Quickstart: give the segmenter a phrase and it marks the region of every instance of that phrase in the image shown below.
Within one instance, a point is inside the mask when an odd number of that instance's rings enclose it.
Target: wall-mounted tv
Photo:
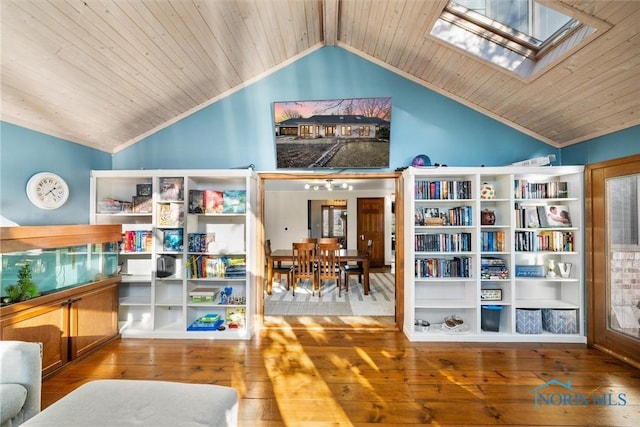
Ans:
[[[391,97],[378,97],[376,98],[363,98],[274,102],[276,160],[278,169],[306,169],[323,168],[340,169],[363,168],[389,168],[391,121]]]

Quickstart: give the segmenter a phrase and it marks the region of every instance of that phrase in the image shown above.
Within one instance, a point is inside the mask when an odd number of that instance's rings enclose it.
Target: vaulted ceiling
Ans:
[[[556,147],[563,147],[640,124],[640,1],[579,0],[544,1],[569,15],[604,24],[589,43],[558,56],[557,62],[532,78],[520,77],[431,37],[431,29],[448,0],[100,0],[2,0],[1,21],[1,120],[104,151],[113,153],[323,46],[336,45],[399,74]]]

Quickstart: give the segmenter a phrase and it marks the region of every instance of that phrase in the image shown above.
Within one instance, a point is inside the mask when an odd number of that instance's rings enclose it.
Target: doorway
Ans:
[[[370,257],[370,266],[374,268],[385,266],[385,255],[384,251],[385,243],[385,232],[384,228],[385,220],[385,198],[376,197],[358,198],[357,200],[357,236],[358,240],[357,245],[359,251],[366,252],[369,240],[373,241],[372,242]]]
[[[321,207],[321,238],[336,238],[342,248],[348,248],[347,233],[347,219],[348,215],[346,202],[342,205],[329,205],[323,204]]]
[[[640,367],[640,283],[634,279],[640,276],[640,267],[636,264],[640,256],[640,156],[633,156],[587,166],[586,173],[587,206],[588,228],[587,232],[588,322],[588,344],[599,349]]]
[[[259,188],[262,201],[258,222],[264,226],[262,240],[267,239],[271,240],[273,250],[290,247],[292,242],[311,234],[313,229],[317,229],[315,237],[321,237],[321,233],[345,234],[345,249],[352,250],[357,249],[357,198],[380,197],[384,202],[385,217],[384,234],[380,247],[383,251],[383,262],[402,265],[401,261],[396,262],[397,252],[392,252],[391,247],[393,236],[402,232],[400,223],[391,221],[395,216],[391,214],[392,200],[397,202],[398,192],[402,190],[400,182],[401,172],[361,173],[340,173],[340,181],[346,181],[354,186],[353,191],[334,191],[328,195],[319,190],[313,191],[305,190],[305,185],[318,181],[337,178],[335,174],[322,175],[315,173],[311,176],[305,173],[297,174],[259,173],[260,183]],[[402,326],[403,313],[397,311],[404,297],[401,278],[404,271],[397,269],[391,272],[387,269],[376,269],[374,279],[384,286],[386,294],[391,296],[390,304],[393,306],[389,315],[394,329]],[[291,300],[291,292],[285,293],[286,281],[282,279],[283,283],[275,282],[273,287],[281,287],[284,294],[261,295],[258,299],[258,310],[263,313],[268,326],[276,314],[267,309],[286,299]],[[328,315],[315,321],[332,325],[341,320],[339,316]],[[323,305],[327,298],[331,298],[334,288],[323,290],[322,296],[324,299],[322,303],[315,302],[314,310]],[[352,283],[355,287],[348,292],[353,294],[348,303],[360,302],[357,283]],[[324,205],[326,227],[321,227],[321,213]],[[309,200],[313,201],[317,217],[311,218],[311,204]],[[341,229],[335,226],[338,218],[346,220]],[[372,309],[382,302],[381,298],[367,308]],[[298,288],[295,299],[305,298]],[[347,215],[340,211],[344,202],[347,207]],[[367,318],[368,314],[362,314],[361,320]],[[266,275],[260,279],[266,284]],[[398,237],[398,245],[401,245],[401,237]],[[333,227],[330,218],[334,219]]]

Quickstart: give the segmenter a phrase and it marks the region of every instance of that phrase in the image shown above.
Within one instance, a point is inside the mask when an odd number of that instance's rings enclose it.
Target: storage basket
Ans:
[[[516,332],[523,334],[538,334],[542,333],[542,315],[540,309],[516,309]]]
[[[483,305],[481,308],[481,329],[485,331],[498,332],[499,330],[501,315],[502,306],[498,305]]]
[[[577,319],[577,313],[575,309],[543,309],[542,312],[543,328],[548,331],[554,334],[578,334]]]

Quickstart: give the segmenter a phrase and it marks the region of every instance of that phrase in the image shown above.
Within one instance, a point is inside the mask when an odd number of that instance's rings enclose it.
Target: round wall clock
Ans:
[[[42,209],[56,209],[62,206],[67,200],[69,196],[69,188],[66,182],[59,176],[50,172],[41,172],[33,175],[29,180],[26,187],[26,192],[29,199],[34,205]]]

